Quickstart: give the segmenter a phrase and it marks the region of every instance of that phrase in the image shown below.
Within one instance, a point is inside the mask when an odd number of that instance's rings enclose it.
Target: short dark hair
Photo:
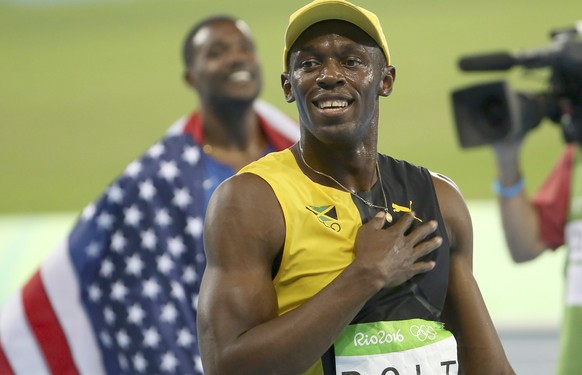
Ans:
[[[194,60],[195,52],[193,43],[193,39],[198,32],[203,28],[215,22],[228,21],[235,23],[239,19],[228,15],[224,15],[215,15],[205,18],[194,24],[186,36],[183,42],[182,53],[183,62],[185,71],[188,71],[192,64]]]

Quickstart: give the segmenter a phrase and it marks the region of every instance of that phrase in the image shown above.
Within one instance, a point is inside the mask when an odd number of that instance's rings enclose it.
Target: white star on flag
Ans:
[[[179,171],[174,161],[161,161],[160,164],[160,169],[159,173],[161,177],[162,177],[169,182],[173,181],[179,174]]]
[[[168,240],[168,250],[170,253],[176,257],[179,257],[186,249],[186,248],[181,237],[179,236],[175,236],[177,237],[173,237]]]
[[[126,296],[128,292],[128,290],[126,286],[120,281],[116,281],[113,285],[111,291],[111,297],[113,300],[122,301]]]
[[[177,311],[173,303],[169,302],[171,303],[168,303],[162,307],[160,316],[162,321],[164,321],[170,323],[174,322],[177,316]]]
[[[117,231],[113,234],[111,242],[111,247],[115,252],[120,253],[124,250],[125,247],[127,242],[122,232],[121,231]]]
[[[105,259],[101,264],[101,265],[99,273],[100,275],[106,278],[110,277],[113,272],[115,268],[113,263],[109,259]]]
[[[108,189],[106,195],[107,193],[107,198],[110,202],[115,203],[121,203],[123,199],[123,190],[116,184],[112,184]]]
[[[159,271],[163,274],[167,275],[172,268],[173,270],[174,264],[174,263],[170,257],[166,254],[163,254],[157,258],[157,266]]]
[[[190,204],[192,200],[189,192],[187,188],[185,187],[178,189],[174,190],[174,197],[172,201],[172,203],[179,207],[179,208],[184,209]]]
[[[148,229],[148,230],[141,232],[141,245],[145,248],[149,250],[154,250],[156,246],[157,242],[157,238],[152,228]]]
[[[127,259],[126,264],[126,272],[135,276],[137,276],[141,275],[141,273],[145,265],[144,264],[139,255],[139,254],[136,253]]]
[[[186,146],[182,155],[183,160],[192,165],[196,164],[200,158],[200,150],[198,147],[194,146]]]
[[[151,327],[144,332],[144,345],[147,347],[156,348],[159,344],[160,339],[160,335],[155,327]]]
[[[133,360],[133,365],[134,369],[140,373],[145,373],[145,371],[147,367],[147,362],[142,353],[139,352],[134,355]]]
[[[202,235],[203,229],[203,222],[202,218],[198,217],[188,217],[187,220],[186,232],[191,235],[192,235],[193,238],[198,238]]]
[[[127,349],[130,343],[130,339],[125,330],[120,330],[116,335],[116,340],[119,346],[124,349]]]
[[[161,368],[166,371],[173,372],[178,364],[178,360],[172,352],[168,352],[163,355],[162,359]]]
[[[139,304],[136,303],[134,304],[128,308],[128,321],[135,324],[140,325],[141,325],[143,320],[145,316],[145,312],[144,311]]]
[[[96,208],[94,203],[87,205],[83,210],[81,214],[81,218],[84,220],[88,220],[92,218],[95,212]]]
[[[143,216],[139,208],[135,205],[133,205],[128,208],[124,210],[124,222],[129,225],[135,227],[139,225],[140,219],[141,221]]]
[[[94,285],[89,286],[88,291],[88,295],[90,300],[94,302],[95,302],[99,301],[102,295],[102,293],[99,287],[98,286],[93,284]]]
[[[129,164],[125,170],[125,174],[135,179],[142,170],[142,166],[141,164],[137,159]]]
[[[178,332],[178,336],[177,341],[179,345],[184,347],[188,347],[194,342],[194,338],[193,336],[188,329],[184,328],[183,328]]]
[[[152,199],[156,192],[155,186],[153,185],[152,181],[148,179],[139,184],[139,196],[146,201],[150,201]]]
[[[99,215],[97,219],[97,225],[102,229],[107,230],[111,229],[115,220],[114,216],[107,213],[108,212],[102,211]]]
[[[151,299],[153,299],[157,297],[161,290],[161,289],[158,283],[155,279],[151,278],[143,282],[143,294]]]
[[[172,222],[172,220],[166,209],[162,209],[164,208],[158,210],[154,219],[156,224],[163,227],[170,225]]]
[[[157,144],[152,145],[148,151],[147,153],[150,157],[154,159],[158,159],[165,151],[165,147],[161,144],[159,143],[155,143]]]

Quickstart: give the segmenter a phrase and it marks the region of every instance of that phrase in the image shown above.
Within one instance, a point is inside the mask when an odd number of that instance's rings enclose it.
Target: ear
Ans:
[[[386,97],[390,95],[392,91],[396,76],[396,70],[394,66],[391,65],[384,68],[383,77],[380,87],[379,94],[380,96],[384,96]]]
[[[287,103],[291,103],[295,101],[292,90],[289,78],[289,72],[285,72],[281,74],[281,84],[284,94],[285,99]]]
[[[196,80],[190,72],[191,71],[187,70],[183,73],[183,78],[187,85],[192,88],[195,89],[196,89]]]

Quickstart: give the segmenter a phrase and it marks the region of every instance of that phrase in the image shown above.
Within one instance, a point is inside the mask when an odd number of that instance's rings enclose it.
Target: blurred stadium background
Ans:
[[[0,305],[27,278],[46,254],[62,239],[82,208],[98,196],[126,165],[160,137],[173,121],[196,108],[196,98],[182,82],[181,46],[184,35],[194,22],[213,13],[228,13],[245,19],[254,32],[264,69],[265,86],[261,96],[296,118],[294,105],[285,104],[279,85],[283,33],[290,13],[306,1],[239,0],[0,0]],[[508,79],[517,90],[544,91],[548,74],[544,69],[526,74],[517,68],[507,73],[462,73],[456,66],[460,56],[493,51],[538,48],[550,43],[549,30],[571,26],[582,17],[582,3],[578,0],[533,1],[525,0],[491,0],[487,2],[417,0],[412,2],[360,0],[356,3],[375,11],[383,22],[397,73],[395,91],[381,106],[380,151],[444,173],[456,181],[470,205],[475,233],[475,273],[493,318],[516,368],[551,368],[555,359],[557,333],[561,312],[564,251],[545,255],[530,264],[513,265],[505,249],[497,210],[490,186],[495,174],[489,148],[464,150],[458,146],[449,97],[453,89],[496,79]],[[531,193],[538,188],[563,146],[560,130],[547,121],[527,136],[524,153],[527,188]]]

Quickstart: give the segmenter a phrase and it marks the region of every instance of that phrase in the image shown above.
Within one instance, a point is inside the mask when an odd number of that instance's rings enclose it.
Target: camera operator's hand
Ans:
[[[492,144],[496,159],[497,167],[497,179],[495,187],[499,200],[502,223],[505,236],[512,259],[516,262],[524,262],[535,258],[542,253],[545,247],[540,238],[537,214],[534,207],[526,193],[520,165],[520,153],[524,135],[518,138],[508,139]]]
[[[520,136],[514,138],[501,140],[492,144],[492,147],[495,155],[497,168],[497,174],[498,182],[503,186],[510,186],[516,184],[521,179],[520,156],[521,147],[525,136]]]

